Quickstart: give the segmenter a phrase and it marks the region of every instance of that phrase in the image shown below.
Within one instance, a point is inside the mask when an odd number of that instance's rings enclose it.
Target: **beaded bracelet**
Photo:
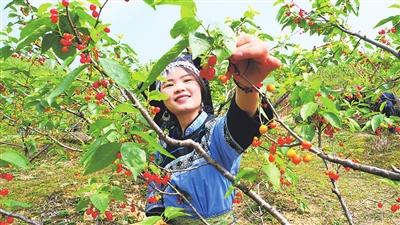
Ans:
[[[236,81],[236,79],[233,79],[233,80],[237,87],[246,93],[250,93],[253,92],[253,88],[251,87],[245,87],[238,83],[240,82]]]

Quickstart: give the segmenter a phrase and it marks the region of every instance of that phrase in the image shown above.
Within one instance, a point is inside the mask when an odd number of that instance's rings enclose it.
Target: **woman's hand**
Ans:
[[[239,36],[236,46],[237,48],[230,58],[232,63],[234,63],[238,68],[241,76],[246,76],[248,80],[255,84],[256,84],[264,80],[267,75],[272,71],[280,67],[281,63],[280,60],[270,55],[266,45],[266,43],[255,37],[243,34]],[[240,79],[240,83],[246,86],[250,86],[250,84],[242,79]]]

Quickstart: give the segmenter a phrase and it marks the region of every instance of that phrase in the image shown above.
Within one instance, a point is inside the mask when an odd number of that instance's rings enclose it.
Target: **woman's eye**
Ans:
[[[168,84],[164,84],[164,88],[173,86],[173,84],[169,83]]]
[[[194,79],[188,79],[184,80],[185,84],[187,82],[190,82]]]

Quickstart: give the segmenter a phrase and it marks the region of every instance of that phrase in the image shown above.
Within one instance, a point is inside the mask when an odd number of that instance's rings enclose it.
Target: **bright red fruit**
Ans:
[[[50,17],[52,23],[54,24],[58,22],[58,15],[56,14],[52,14]]]
[[[394,214],[396,212],[400,209],[400,205],[399,204],[395,204],[391,206],[391,210]]]
[[[14,222],[14,218],[10,216],[9,215],[6,219],[6,223],[11,224]]]
[[[93,17],[97,18],[99,15],[100,14],[96,11],[93,11],[92,14]]]
[[[92,83],[92,87],[95,89],[98,89],[100,87],[101,83],[98,81],[96,81]]]
[[[91,207],[89,208],[87,208],[86,213],[87,215],[91,215],[93,212],[93,208]]]
[[[113,219],[113,215],[111,211],[105,211],[105,216],[108,221],[112,221]]]
[[[378,202],[377,205],[378,208],[382,208],[383,207],[383,203],[382,202]]]
[[[68,7],[69,4],[69,0],[62,0],[62,4],[64,7]]]
[[[107,27],[105,29],[104,27],[104,32],[109,33],[110,33],[110,29],[111,28]]]
[[[105,93],[101,92],[99,94],[98,92],[95,96],[96,100],[100,101],[103,100],[106,95]]]
[[[91,4],[89,8],[90,8],[91,12],[92,11],[96,10],[97,6],[93,4]]]
[[[211,67],[215,66],[217,62],[217,57],[215,55],[211,55],[208,59],[208,63],[207,64]]]
[[[122,154],[119,152],[116,154],[116,158],[121,159],[122,158]]]
[[[61,48],[61,52],[63,53],[67,53],[69,50],[70,49],[66,46],[65,46]]]
[[[53,8],[50,10],[50,14],[58,14],[58,13],[57,9]]]
[[[274,161],[275,163],[276,155],[277,154],[269,154],[269,159],[268,157],[269,162],[273,163]]]
[[[110,82],[108,81],[110,80],[104,79],[100,81],[101,85],[105,88],[107,88]]]
[[[312,147],[312,143],[308,141],[304,140],[305,141],[302,141],[301,145],[303,149],[307,149],[308,150]]]

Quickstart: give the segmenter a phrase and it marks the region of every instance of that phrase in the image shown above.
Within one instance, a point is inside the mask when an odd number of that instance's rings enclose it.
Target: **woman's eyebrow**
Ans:
[[[192,76],[192,75],[188,73],[189,74],[185,74],[179,77],[178,79],[182,79],[187,76]],[[167,79],[166,83],[167,82],[169,81],[173,81],[176,79]]]

